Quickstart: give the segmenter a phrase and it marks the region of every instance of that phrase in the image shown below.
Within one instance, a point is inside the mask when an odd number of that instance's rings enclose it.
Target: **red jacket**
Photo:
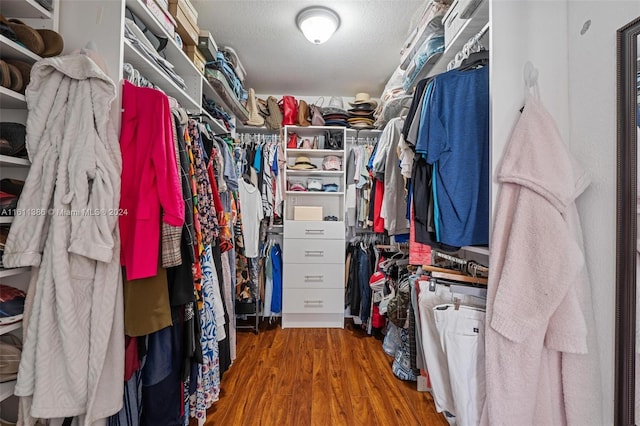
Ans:
[[[123,87],[122,100],[123,108],[120,141],[123,164],[122,171],[122,189],[120,204],[122,214],[119,219],[121,235],[121,263],[125,267],[128,280],[138,279],[155,276],[157,272],[161,233],[161,218],[169,225],[178,227],[184,224],[184,204],[178,172],[172,126],[170,106],[167,96],[157,90],[138,87],[125,80]]]

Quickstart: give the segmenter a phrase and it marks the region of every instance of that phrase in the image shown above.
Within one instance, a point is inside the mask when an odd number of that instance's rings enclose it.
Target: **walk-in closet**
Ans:
[[[640,30],[623,40],[640,13],[638,0],[590,1],[552,0],[290,0],[0,0],[0,425],[37,426],[386,425],[624,425],[633,425],[635,337],[635,269],[628,265],[637,234],[636,213],[625,200],[636,188],[637,134],[628,122],[636,123],[640,56],[625,60],[621,54],[639,49]],[[624,95],[627,79],[635,83],[633,96]]]

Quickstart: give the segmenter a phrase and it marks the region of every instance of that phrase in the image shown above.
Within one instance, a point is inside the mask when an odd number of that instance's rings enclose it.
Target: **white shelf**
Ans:
[[[4,268],[0,268],[0,278],[3,278],[18,275],[25,273],[30,272],[30,268],[26,267],[21,267],[23,268],[10,268],[8,269]]]
[[[13,222],[14,218],[14,216],[0,216],[0,224],[10,224]]]
[[[449,63],[468,41],[484,28],[489,25],[489,1],[483,0],[480,4],[470,19],[467,19],[457,34],[445,48],[444,52],[434,62],[428,61],[423,66],[414,79],[408,91],[409,93],[414,88],[420,80],[446,71],[447,67]]]
[[[25,96],[19,93],[13,91],[7,88],[0,86],[0,109],[26,109],[26,101]]]
[[[382,134],[382,130],[378,129],[360,129],[348,128],[347,131],[347,136],[350,137],[378,137]]]
[[[272,130],[265,127],[258,127],[250,126],[241,123],[237,123],[237,133],[254,134],[273,134],[275,135],[279,134],[280,130]]]
[[[344,172],[342,171],[318,170],[303,170],[287,169],[286,174],[292,176],[307,176],[330,177],[341,177]]]
[[[295,196],[299,195],[306,196],[310,195],[315,196],[337,196],[344,195],[344,192],[337,192],[317,191],[286,191],[286,195],[291,196]]]
[[[13,157],[5,155],[0,155],[0,166],[13,167],[17,166],[24,167],[29,167],[31,164],[29,160],[23,158]]]
[[[0,57],[3,59],[14,59],[23,61],[29,63],[33,63],[41,59],[41,57],[19,44],[9,39],[4,36],[0,35]]]
[[[174,98],[185,108],[189,110],[200,111],[201,109],[200,103],[194,100],[165,73],[142,54],[134,48],[128,40],[124,38],[124,61],[132,64],[143,76],[156,85],[169,96]]]
[[[6,18],[29,18],[52,19],[52,12],[48,11],[34,0],[2,0],[2,3],[0,7],[0,11]]]
[[[299,155],[303,155],[309,157],[323,157],[329,155],[334,155],[340,157],[344,156],[344,150],[312,149],[287,149],[286,153],[288,157],[294,157]]]
[[[0,401],[3,401],[10,397],[14,394],[15,384],[16,386],[16,380],[12,381],[0,383]]]
[[[324,131],[330,130],[335,131],[343,131],[348,128],[341,126],[285,126],[287,129],[287,134],[294,133],[301,137],[311,137],[315,136],[322,135]]]
[[[20,329],[22,326],[22,320],[20,321],[6,325],[0,325],[0,335],[3,335],[16,330]]]
[[[229,101],[223,98],[213,86],[209,80],[204,75],[202,78],[203,82],[202,84],[203,94],[208,98],[214,100],[216,104],[228,113],[236,116],[237,122],[240,123],[248,119],[248,111],[235,96],[235,95],[230,89],[226,80],[220,80],[223,87],[227,94]]]
[[[214,133],[214,134],[218,134],[229,133],[229,132],[223,124],[218,120],[212,117],[207,111],[203,109],[202,113],[205,119],[210,125]]]

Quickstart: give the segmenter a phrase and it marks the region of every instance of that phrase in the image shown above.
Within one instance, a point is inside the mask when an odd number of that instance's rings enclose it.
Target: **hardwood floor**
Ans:
[[[345,329],[281,329],[280,325],[261,328],[259,336],[244,330],[238,330],[237,347],[238,357],[230,369],[223,375],[221,397],[208,412],[206,426],[225,426],[246,425],[301,426],[314,425],[349,426],[354,425],[379,426],[448,425],[444,417],[436,412],[432,398],[428,392],[417,392],[415,382],[405,382],[396,378],[391,371],[392,359],[384,353],[381,343],[349,323]]]

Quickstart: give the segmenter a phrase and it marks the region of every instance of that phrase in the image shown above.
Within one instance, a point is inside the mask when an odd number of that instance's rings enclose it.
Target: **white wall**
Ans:
[[[614,368],[615,266],[616,163],[616,30],[640,14],[640,1],[634,0],[618,1],[581,1],[569,0],[568,40],[569,44],[569,76],[571,149],[577,159],[591,172],[592,184],[578,201],[585,239],[587,259],[592,280],[592,290],[601,354],[605,418],[609,424],[613,423]],[[586,20],[591,20],[591,25],[584,35],[579,34]]]
[[[522,73],[524,61],[529,60],[539,69],[541,98],[556,120],[561,133],[579,162],[590,171],[592,184],[578,201],[585,241],[585,248],[590,273],[600,352],[604,402],[603,406],[605,423],[613,425],[615,283],[616,139],[616,29],[640,15],[640,0],[533,0],[527,1],[493,0],[491,13],[492,89],[492,159],[495,171],[505,145],[516,121],[524,99]],[[584,35],[580,34],[586,20],[591,20],[591,25]],[[495,200],[497,186],[494,179],[492,199]]]
[[[491,4],[490,16],[491,22],[490,47],[491,55],[491,103],[492,165],[495,172],[524,102],[526,90],[523,80],[523,69],[526,61],[531,61],[540,73],[539,81],[541,97],[547,108],[556,119],[561,133],[566,140],[569,136],[568,68],[568,52],[566,32],[567,8],[565,0],[525,0],[521,1],[505,0],[494,0]],[[492,180],[492,206],[495,206],[495,199],[497,195],[497,184],[493,175]]]

